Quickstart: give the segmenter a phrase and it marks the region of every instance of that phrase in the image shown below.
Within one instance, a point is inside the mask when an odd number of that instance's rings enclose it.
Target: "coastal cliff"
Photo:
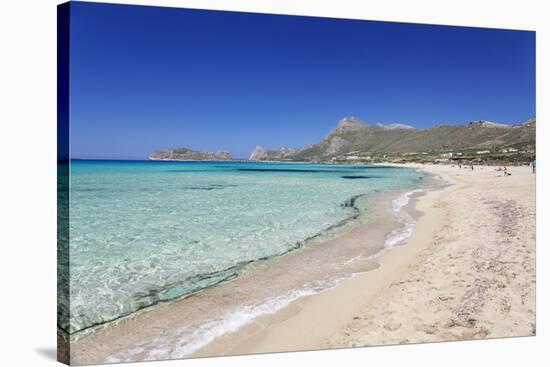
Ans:
[[[300,149],[288,148],[284,147],[279,149],[266,149],[261,146],[257,146],[250,155],[249,160],[259,161],[260,160],[284,160],[295,155],[300,152]]]

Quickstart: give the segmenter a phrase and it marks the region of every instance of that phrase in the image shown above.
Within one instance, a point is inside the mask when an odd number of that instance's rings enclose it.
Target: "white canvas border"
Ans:
[[[56,89],[56,1],[52,0],[3,1],[0,6],[0,33],[2,50],[0,60],[0,105],[1,193],[0,268],[2,275],[2,311],[0,364],[8,366],[40,366],[55,365],[56,265],[55,163]],[[545,315],[549,263],[544,245],[549,243],[548,228],[548,196],[543,192],[544,182],[548,182],[548,150],[541,142],[548,139],[544,116],[550,99],[543,85],[549,85],[548,74],[542,67],[548,65],[549,29],[544,1],[438,1],[434,0],[370,1],[244,0],[114,1],[109,2],[317,16],[534,30],[537,30],[537,132],[538,142],[537,207],[537,337],[338,350],[332,351],[288,353],[178,361],[143,363],[143,366],[178,366],[203,367],[310,365],[324,366],[405,365],[440,366],[491,365],[505,366],[538,365],[548,361],[550,341],[548,319]]]

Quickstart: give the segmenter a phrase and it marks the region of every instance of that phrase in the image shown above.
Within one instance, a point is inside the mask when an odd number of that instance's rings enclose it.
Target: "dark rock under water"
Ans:
[[[345,175],[340,177],[347,179],[367,179],[374,178],[374,176],[367,176],[355,175],[351,176]]]

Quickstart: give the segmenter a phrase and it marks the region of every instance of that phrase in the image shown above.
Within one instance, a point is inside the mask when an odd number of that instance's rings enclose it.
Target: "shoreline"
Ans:
[[[250,264],[236,278],[202,290],[188,296],[155,305],[86,331],[71,336],[73,362],[84,364],[175,358],[192,358],[194,352],[234,331],[258,326],[257,321],[267,314],[276,314],[297,299],[321,292],[332,287],[350,274],[360,273],[378,267],[377,256],[385,250],[383,246],[387,239],[396,235],[402,235],[401,230],[407,226],[396,215],[395,202],[400,201],[399,209],[411,206],[418,187],[412,187],[407,189],[393,190],[373,197],[362,195],[356,199],[361,207],[368,206],[369,210],[335,231],[314,239],[312,243],[286,255]],[[426,176],[420,187],[427,188]],[[275,278],[280,279],[276,284],[271,281]],[[331,268],[339,264],[339,268]]]
[[[355,274],[349,278],[343,279],[334,287],[312,295],[301,297],[274,314],[260,316],[256,322],[268,326],[255,332],[253,327],[245,325],[235,332],[223,335],[191,355],[191,357],[205,357],[215,355],[236,355],[262,353],[327,349],[323,344],[324,340],[332,335],[334,331],[346,324],[362,306],[364,297],[374,297],[380,290],[394,281],[398,270],[412,261],[417,252],[422,250],[422,246],[411,246],[409,242],[429,239],[434,231],[425,231],[420,234],[418,228],[425,222],[442,222],[440,212],[432,210],[426,213],[437,197],[456,184],[452,179],[443,179],[449,185],[422,192],[421,196],[413,196],[408,204],[416,214],[416,221],[412,234],[396,245],[383,249],[374,256],[380,266]],[[234,339],[242,340],[236,345],[227,349],[227,344],[233,344]],[[417,166],[404,166],[410,168],[422,168]],[[426,175],[434,175],[429,170]],[[412,194],[415,190],[406,193]]]
[[[382,257],[380,267],[343,281],[333,289],[295,301],[292,305],[267,318],[268,327],[254,333],[243,329],[224,338],[242,338],[237,346],[227,349],[222,338],[192,355],[198,357],[219,354],[228,355],[368,346],[535,335],[535,192],[534,179],[528,167],[514,167],[511,177],[498,177],[493,167],[476,167],[475,173],[448,166],[414,166],[439,176],[454,185],[439,191],[433,191],[418,199],[416,210],[423,212],[416,224],[413,234],[404,245],[396,246]]]

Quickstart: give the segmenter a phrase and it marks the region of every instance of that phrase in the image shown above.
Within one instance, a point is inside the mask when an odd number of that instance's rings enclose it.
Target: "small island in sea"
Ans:
[[[148,158],[151,160],[193,161],[229,161],[233,160],[233,159],[229,152],[225,151],[211,152],[202,152],[196,151],[186,148],[179,148],[160,150],[154,151],[150,153]]]
[[[535,335],[536,193],[535,34],[529,31],[458,27],[77,2],[59,5],[58,95],[58,359],[68,364],[82,365],[495,338]]]

